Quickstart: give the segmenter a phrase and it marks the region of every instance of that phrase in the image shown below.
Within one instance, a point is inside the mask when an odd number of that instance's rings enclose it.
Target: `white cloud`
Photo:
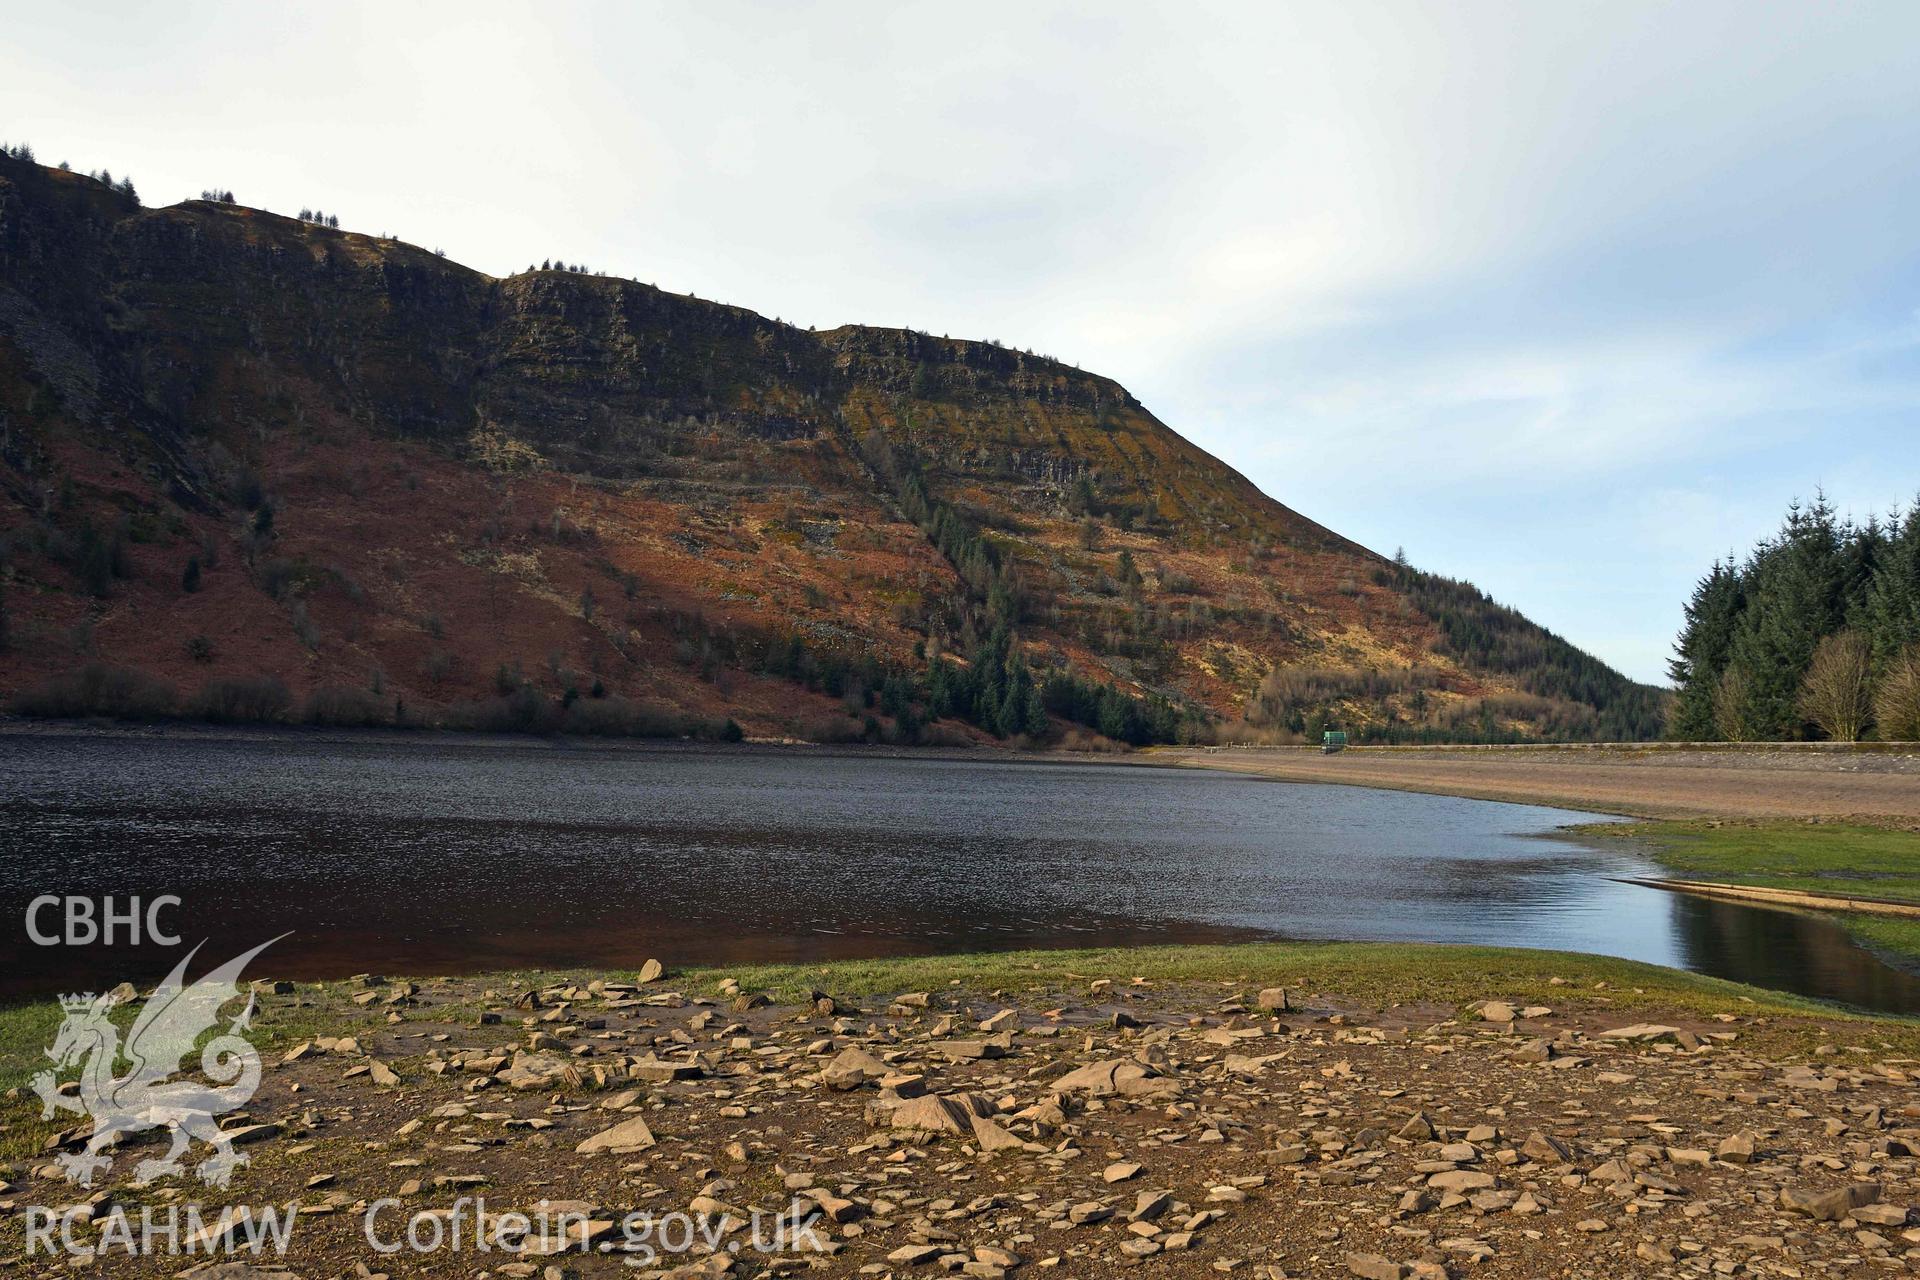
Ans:
[[[272,209],[320,204],[357,229],[400,234],[497,273],[554,255],[822,327],[856,320],[1004,339],[1116,376],[1179,430],[1238,465],[1276,496],[1349,533],[1482,583],[1645,676],[1677,616],[1669,568],[1650,592],[1647,555],[1704,564],[1725,547],[1692,517],[1637,533],[1628,498],[1687,492],[1763,512],[1819,481],[1871,490],[1866,505],[1920,486],[1910,447],[1920,266],[1905,211],[1920,206],[1920,93],[1910,63],[1920,15],[1911,5],[1406,3],[1073,6],[474,4],[455,9],[356,2],[306,10],[203,0],[157,9],[72,0],[13,12],[0,54],[0,132],[81,166],[132,172],[151,203],[219,184]],[[1590,573],[1542,572],[1541,546],[1593,556]],[[1591,513],[1604,508],[1630,527],[1596,532]]]

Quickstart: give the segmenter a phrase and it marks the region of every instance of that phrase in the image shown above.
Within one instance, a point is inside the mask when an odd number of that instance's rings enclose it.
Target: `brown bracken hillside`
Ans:
[[[21,711],[577,729],[590,732],[720,732],[729,716],[749,734],[827,739],[1291,737],[1331,723],[1372,738],[1635,737],[1657,732],[1662,700],[1471,589],[1385,559],[1292,512],[1161,423],[1116,382],[1003,346],[858,325],[817,333],[626,280],[548,268],[497,280],[410,245],[212,200],[152,209],[91,178],[0,154],[0,691]]]

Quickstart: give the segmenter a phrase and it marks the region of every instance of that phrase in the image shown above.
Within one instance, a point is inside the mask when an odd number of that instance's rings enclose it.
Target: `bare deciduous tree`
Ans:
[[[1855,742],[1866,728],[1872,713],[1870,647],[1865,637],[1849,629],[1826,636],[1817,645],[1800,691],[1800,714],[1820,728],[1832,741]]]
[[[1906,741],[1920,740],[1920,644],[1916,644],[1892,660],[1881,680],[1875,701],[1875,715],[1881,738]]]
[[[1712,710],[1715,729],[1725,741],[1738,742],[1749,740],[1753,736],[1747,711],[1748,695],[1748,681],[1744,668],[1731,664],[1723,673],[1714,691]]]

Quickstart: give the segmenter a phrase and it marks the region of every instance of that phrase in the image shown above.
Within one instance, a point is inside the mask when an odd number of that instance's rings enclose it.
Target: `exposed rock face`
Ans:
[[[634,281],[545,269],[498,280],[400,242],[354,235],[238,206],[199,201],[148,211],[88,180],[7,159],[0,171],[0,285],[6,336],[87,420],[128,416],[144,434],[183,444],[228,420],[259,419],[276,396],[317,396],[380,433],[457,445],[484,426],[512,435],[566,470],[612,479],[648,474],[649,460],[678,441],[716,429],[771,441],[846,440],[859,431],[909,432],[896,408],[920,400],[944,420],[912,428],[935,459],[957,473],[1059,486],[1097,470],[1127,484],[1137,499],[1152,487],[1174,496],[1170,519],[1215,518],[1311,545],[1355,547],[1284,509],[1158,423],[1119,384],[1047,359],[989,344],[853,325],[816,334],[738,308],[665,292]]]

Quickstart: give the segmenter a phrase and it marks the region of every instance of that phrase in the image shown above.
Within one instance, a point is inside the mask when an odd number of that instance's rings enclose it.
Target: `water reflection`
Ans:
[[[1888,966],[1868,951],[1856,945],[1843,927],[1818,914],[1776,909],[1753,909],[1737,903],[1688,895],[1673,895],[1673,923],[1682,947],[1682,968],[1761,986],[1838,999],[1862,1007],[1901,1012],[1920,1012],[1920,977]]]
[[[234,950],[290,928],[297,932],[271,952],[277,973],[325,977],[370,969],[415,973],[510,966],[633,965],[652,954],[680,963],[789,960],[995,948],[1279,937],[1481,942],[1599,952],[1689,968],[1882,1008],[1920,1010],[1912,986],[1829,927],[1749,906],[1697,903],[1612,879],[1652,870],[1629,853],[1545,836],[1588,815],[1435,796],[1275,783],[1220,774],[1107,766],[743,752],[580,750],[538,745],[334,742],[291,736],[260,742],[0,735],[0,902],[11,936],[0,992],[13,995],[152,977],[170,967],[169,954],[34,948],[25,942],[21,912],[34,894],[181,894],[186,934]]]

